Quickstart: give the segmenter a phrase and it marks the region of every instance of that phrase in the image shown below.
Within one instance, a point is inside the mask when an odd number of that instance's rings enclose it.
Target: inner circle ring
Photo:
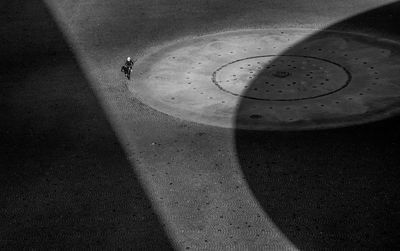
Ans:
[[[345,88],[350,84],[352,77],[351,72],[343,66],[335,62],[325,59],[311,56],[297,55],[290,55],[284,54],[286,55],[263,55],[244,58],[233,61],[223,65],[216,70],[212,74],[212,82],[221,90],[232,95],[249,99],[264,101],[297,101],[302,100],[313,99],[333,94]],[[265,57],[293,57],[311,59],[323,61],[334,65],[342,69],[346,73],[347,77],[346,83],[339,88],[332,91],[317,95],[308,97],[301,98],[281,99],[275,99],[261,98],[253,97],[232,92],[232,91],[227,90],[220,85],[217,80],[217,73],[221,70],[229,65],[242,61],[250,59],[261,58]]]

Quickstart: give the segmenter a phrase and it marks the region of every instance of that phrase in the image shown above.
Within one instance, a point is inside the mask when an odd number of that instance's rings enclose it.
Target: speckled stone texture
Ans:
[[[398,99],[400,92],[398,73],[400,69],[400,44],[381,37],[369,36],[361,34],[303,29],[275,29],[245,30],[212,34],[182,41],[160,48],[154,48],[138,61],[135,68],[135,74],[129,88],[140,101],[162,112],[187,120],[223,127],[243,129],[274,130],[293,130],[316,129],[345,126],[367,122],[398,114]]]
[[[140,101],[127,87],[136,83],[127,81],[119,69],[126,56],[142,58],[149,49],[208,34],[251,29],[313,29],[319,32],[327,28],[340,31],[360,33],[399,41],[398,16],[399,4],[394,1],[345,1],[256,0],[242,1],[173,0],[121,1],[84,0],[47,0],[48,14],[39,1],[14,1],[1,5],[1,39],[14,42],[1,49],[6,67],[2,67],[1,82],[1,155],[0,244],[2,249],[10,250],[36,249],[159,250],[174,249],[183,250],[398,250],[399,206],[399,118],[339,129],[297,132],[260,130],[256,131],[217,127],[182,119],[159,111]],[[236,111],[252,109],[246,99],[240,99]],[[31,67],[19,75],[21,62]],[[283,81],[286,73],[272,73]],[[21,60],[21,55],[31,55],[28,61]],[[254,112],[252,122],[260,118]],[[244,91],[245,96],[255,95]]]

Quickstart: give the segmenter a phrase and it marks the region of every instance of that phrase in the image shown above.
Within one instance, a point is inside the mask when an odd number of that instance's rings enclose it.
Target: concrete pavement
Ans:
[[[393,248],[398,246],[398,169],[399,165],[397,119],[349,128],[301,132],[241,131],[242,120],[230,111],[229,126],[223,127],[173,114],[174,106],[167,111],[141,98],[142,92],[135,93],[135,82],[128,82],[118,70],[127,55],[140,58],[145,57],[149,49],[204,35],[228,31],[259,29],[322,29],[329,27],[343,31],[360,32],[375,37],[382,35],[397,40],[397,29],[384,28],[385,20],[393,25],[397,19],[392,16],[399,4],[381,7],[396,1],[203,1],[45,1],[58,27],[51,27],[57,39],[44,39],[56,48],[48,57],[50,62],[57,61],[60,51],[66,51],[70,68],[52,68],[56,63],[43,64],[21,79],[17,88],[11,78],[14,74],[7,75],[8,113],[4,113],[8,134],[6,140],[15,157],[7,161],[7,153],[2,160],[10,171],[25,165],[21,172],[8,171],[2,176],[13,184],[6,183],[5,223],[1,233],[1,244],[8,248],[76,248],[167,249],[171,246],[184,250],[225,250],[368,249]],[[244,98],[236,101],[236,112],[252,110],[246,116],[265,115],[253,112],[255,103]],[[37,43],[38,55],[42,55],[48,49]],[[35,28],[44,33],[50,29],[39,25]],[[19,111],[27,115],[10,120]],[[48,155],[49,148],[59,150],[53,155]],[[27,185],[25,190],[16,190],[22,183]],[[25,22],[19,20],[13,23],[17,27]],[[53,189],[53,183],[57,183],[61,190]],[[58,108],[53,106],[55,100],[60,100]],[[53,76],[53,71],[67,74]],[[28,46],[21,41],[22,47],[29,51]],[[34,143],[25,145],[27,137]],[[247,120],[257,122],[258,116]],[[43,83],[29,86],[25,83]],[[30,137],[26,128],[32,128]],[[69,210],[60,210],[70,204]],[[92,131],[93,126],[103,125]],[[39,105],[42,109],[30,109]],[[12,141],[15,136],[22,140]],[[26,170],[35,170],[33,175]]]

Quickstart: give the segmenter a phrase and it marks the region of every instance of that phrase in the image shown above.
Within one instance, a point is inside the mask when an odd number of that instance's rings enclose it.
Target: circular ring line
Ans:
[[[329,95],[337,92],[345,88],[350,84],[352,77],[351,73],[347,69],[341,65],[335,62],[329,60],[311,56],[297,55],[264,55],[258,56],[250,57],[239,59],[223,65],[216,70],[212,74],[212,82],[221,90],[232,95],[249,99],[265,101],[295,101],[311,99],[317,98]],[[335,65],[342,69],[347,75],[347,80],[344,85],[339,88],[329,92],[322,94],[314,96],[304,98],[284,99],[272,99],[252,97],[240,94],[235,93],[231,91],[227,90],[218,84],[217,77],[217,72],[229,65],[242,61],[250,59],[261,58],[265,57],[291,57],[304,58],[318,60]]]

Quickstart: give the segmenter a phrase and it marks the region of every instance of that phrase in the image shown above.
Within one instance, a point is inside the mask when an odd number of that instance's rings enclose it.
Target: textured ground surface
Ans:
[[[264,129],[286,130],[313,129],[346,126],[379,119],[385,116],[398,113],[398,99],[400,92],[398,73],[400,69],[400,44],[379,38],[351,33],[321,31],[308,29],[258,29],[219,33],[186,40],[161,48],[154,49],[136,63],[134,79],[128,86],[138,99],[160,111],[187,120],[224,127],[243,129]],[[237,110],[242,100],[246,100],[246,105]]]
[[[400,138],[398,117],[372,123],[339,129],[279,132],[239,130],[244,118],[230,114],[229,128],[208,125],[207,120],[189,119],[174,113],[174,102],[166,111],[142,97],[143,92],[135,92],[135,81],[128,82],[119,71],[126,55],[144,59],[150,49],[203,35],[237,30],[262,29],[317,29],[310,41],[326,28],[399,41],[398,18],[396,14],[400,7],[395,1],[229,1],[181,0],[113,1],[48,1],[14,1],[1,5],[1,37],[2,41],[1,94],[1,173],[0,244],[2,249],[107,249],[164,250],[173,248],[185,250],[315,250],[394,249],[399,246],[399,194]],[[388,59],[398,58],[395,49],[388,55],[387,41],[381,41],[367,47],[368,58],[379,71],[381,82],[390,85],[394,98],[374,103],[389,108],[396,107],[396,65]],[[245,114],[252,127],[271,113],[261,113],[254,100],[231,95],[236,103],[236,114]],[[259,76],[287,79],[287,71],[268,71],[258,73],[248,87],[251,91],[232,89],[228,91],[250,97],[272,97],[257,93]],[[326,58],[329,43],[321,43],[322,51],[308,52],[307,57]],[[291,87],[282,90],[263,86],[264,90],[277,91],[282,99],[292,99]],[[275,53],[280,54],[304,48],[305,39]],[[320,114],[307,115],[315,128],[326,123]],[[370,76],[363,62],[350,73]],[[360,114],[364,110],[350,101],[347,110]],[[305,98],[323,93],[323,87],[304,93]],[[233,70],[225,67],[217,79]],[[346,75],[332,77],[346,83]],[[359,55],[359,46],[355,46],[353,53]],[[362,88],[376,88],[363,83]],[[385,96],[388,89],[382,87]]]

